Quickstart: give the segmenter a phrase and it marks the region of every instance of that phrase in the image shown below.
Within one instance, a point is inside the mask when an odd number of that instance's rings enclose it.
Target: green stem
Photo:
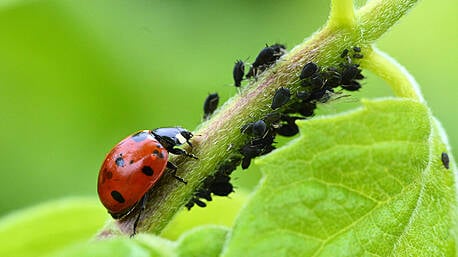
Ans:
[[[172,156],[171,161],[177,164],[179,169],[177,174],[187,181],[187,185],[180,183],[170,175],[164,176],[150,192],[147,201],[146,208],[143,212],[137,230],[141,232],[148,231],[157,235],[191,197],[204,179],[212,175],[220,164],[229,158],[233,154],[237,154],[245,139],[239,129],[248,122],[256,121],[272,111],[270,107],[273,95],[279,87],[286,86],[295,94],[300,88],[298,81],[298,76],[303,65],[311,61],[315,62],[324,67],[338,64],[343,60],[339,57],[343,49],[353,46],[361,46],[365,55],[369,52],[371,43],[379,37],[401,17],[417,1],[411,0],[374,0],[357,13],[356,20],[353,11],[353,4],[351,0],[332,0],[332,12],[327,26],[307,41],[297,46],[288,54],[278,61],[276,65],[263,73],[242,90],[243,91],[225,103],[215,115],[195,132],[192,153],[199,157],[198,161],[180,156]],[[135,211],[117,223],[121,233],[128,234],[132,233],[132,227],[138,212]],[[113,230],[114,226],[110,224],[100,232],[99,237],[116,234],[120,231]],[[394,9],[393,4],[398,3],[403,6]],[[379,16],[376,12],[385,14]],[[383,65],[393,65],[388,63]]]
[[[414,99],[424,103],[424,100],[418,85],[414,78],[409,74],[407,70],[392,58],[386,54],[373,47],[373,51],[371,51],[367,54],[362,62],[362,66],[367,69],[371,71],[386,81],[393,91],[396,96]]]
[[[419,1],[417,0],[378,0],[376,1],[370,1],[364,6],[358,10],[357,14],[357,18],[360,30],[363,36],[366,41],[372,42],[379,38],[390,28],[403,16]],[[373,23],[377,20],[376,24]]]
[[[352,28],[354,27],[356,23],[356,19],[354,9],[353,0],[332,0],[331,3],[331,8],[329,20],[329,26],[334,27],[340,27],[338,26]]]

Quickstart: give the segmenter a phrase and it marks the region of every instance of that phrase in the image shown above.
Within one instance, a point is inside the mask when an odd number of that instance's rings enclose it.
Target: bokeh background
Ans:
[[[36,203],[68,196],[96,196],[96,183],[98,171],[106,153],[116,143],[127,135],[140,129],[180,125],[192,130],[201,122],[203,101],[208,93],[219,92],[223,102],[237,92],[232,86],[231,70],[235,59],[254,59],[258,51],[267,43],[280,42],[292,47],[322,26],[327,18],[330,2],[321,0],[263,1],[220,1],[202,0],[150,1],[102,0],[88,1],[3,1],[0,6],[0,215]],[[378,43],[379,48],[389,53],[410,70],[421,86],[423,93],[434,113],[442,121],[453,147],[458,148],[458,121],[455,107],[458,95],[458,1],[454,0],[422,1],[422,2]],[[386,96],[392,94],[383,82],[366,73],[368,77],[361,93],[354,94],[356,98]],[[235,174],[238,188],[251,188],[260,176],[255,168]],[[339,108],[323,107],[328,112],[337,112]]]

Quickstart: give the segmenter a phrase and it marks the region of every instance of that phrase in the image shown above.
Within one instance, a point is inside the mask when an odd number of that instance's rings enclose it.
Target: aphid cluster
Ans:
[[[202,207],[206,207],[206,203],[201,200],[212,201],[212,194],[218,196],[227,196],[233,192],[233,186],[230,182],[230,175],[236,168],[240,163],[240,155],[233,155],[221,164],[216,170],[215,174],[205,179],[201,187],[196,191],[194,195],[191,199],[185,206],[189,210],[195,205]]]
[[[361,88],[360,80],[364,79],[358,64],[353,62],[353,60],[349,55],[349,50],[345,49],[340,56],[343,60],[337,67],[333,66],[325,68],[320,68],[316,63],[310,62],[304,66],[299,76],[300,84],[303,88],[303,89],[297,92],[297,96],[301,101],[311,103],[315,101],[326,102],[329,98],[327,93],[334,93],[335,89],[340,86],[343,89],[349,91],[355,91]],[[358,47],[353,47],[354,52],[353,57],[359,59],[364,56],[360,53],[361,49]]]
[[[233,187],[230,181],[230,175],[240,164],[244,170],[250,165],[251,159],[257,156],[265,154],[273,150],[274,137],[276,132],[272,128],[272,123],[267,124],[262,120],[248,124],[242,129],[242,133],[249,135],[251,140],[240,149],[239,154],[235,154],[221,164],[217,169],[213,176],[206,179],[201,187],[185,206],[189,209],[196,205],[202,207],[207,206],[203,200],[212,201],[211,195],[226,196],[233,192]],[[237,60],[234,65],[232,73],[235,87],[239,88],[244,78],[248,79],[257,76],[274,64],[280,57],[286,53],[286,49],[284,45],[280,44],[266,45],[258,54],[255,60],[251,65],[249,70],[245,76],[245,64],[242,60]],[[206,119],[216,110],[218,99],[216,94],[211,94],[206,99],[204,105],[204,119]],[[278,103],[273,103],[273,109],[276,105],[280,106],[287,102],[290,96],[287,96],[288,99],[278,98]],[[286,124],[280,130],[286,135],[291,134],[291,130],[288,129]],[[283,92],[278,92],[284,96],[289,93],[289,89],[285,88]]]
[[[345,48],[339,57],[343,60],[337,66],[321,67],[313,62],[306,63],[301,70],[298,79],[301,89],[293,93],[291,89],[284,85],[274,92],[270,107],[272,112],[259,119],[245,124],[240,130],[246,137],[246,141],[238,150],[238,154],[234,154],[217,168],[214,176],[206,179],[201,187],[186,206],[189,209],[195,205],[202,207],[207,206],[203,200],[212,201],[211,195],[227,196],[234,190],[230,182],[230,174],[241,164],[242,169],[247,169],[250,165],[253,158],[266,154],[275,149],[274,143],[276,135],[288,137],[296,135],[300,130],[294,121],[313,116],[318,102],[327,102],[338,87],[344,90],[353,91],[361,88],[360,80],[364,78],[358,64],[353,60],[363,58],[360,47],[353,47],[351,51]],[[276,62],[285,52],[285,45],[275,44],[261,50],[245,77],[247,78],[256,77]],[[239,60],[235,63],[233,71],[234,85],[240,88],[244,75],[245,66],[243,62]]]
[[[246,170],[253,158],[268,153],[274,149],[273,143],[276,135],[290,137],[296,135],[299,131],[295,121],[299,119],[304,119],[313,115],[317,102],[326,102],[334,92],[336,88],[340,86],[343,90],[354,91],[361,88],[360,80],[364,78],[358,64],[352,62],[354,58],[358,59],[363,58],[360,47],[353,47],[353,57],[349,56],[350,51],[346,49],[342,52],[341,57],[343,60],[337,67],[331,66],[323,69],[313,62],[309,62],[304,65],[299,75],[299,82],[302,88],[293,95],[290,89],[284,86],[277,89],[274,94],[272,99],[271,106],[272,112],[261,119],[253,122],[248,123],[242,127],[242,132],[248,136],[245,144],[241,147],[239,152],[242,154],[242,168]]]

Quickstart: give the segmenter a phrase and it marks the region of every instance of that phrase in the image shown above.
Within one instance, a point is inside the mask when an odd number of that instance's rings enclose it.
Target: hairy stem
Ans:
[[[157,235],[191,197],[204,179],[213,174],[218,166],[232,154],[237,153],[244,142],[244,137],[239,129],[246,123],[256,121],[272,111],[270,105],[275,91],[282,86],[287,86],[294,95],[299,89],[298,76],[302,67],[308,62],[313,61],[324,67],[338,64],[341,60],[340,55],[343,49],[353,46],[361,46],[364,54],[371,52],[371,43],[391,27],[417,0],[374,0],[358,11],[355,19],[352,0],[333,0],[332,5],[332,11],[327,26],[307,41],[298,45],[288,54],[282,57],[277,63],[254,80],[238,94],[227,102],[220,109],[211,119],[200,126],[192,142],[194,146],[191,152],[200,158],[197,160],[173,155],[170,160],[179,166],[178,175],[188,182],[187,186],[179,182],[171,175],[165,175],[152,189],[147,200],[146,208],[142,214],[137,231],[141,232],[148,231]],[[134,211],[123,219],[118,221],[118,227],[123,234],[132,234],[132,227],[138,212]],[[110,223],[98,236],[103,237],[119,233],[118,229]]]
[[[370,1],[364,6],[358,10],[357,17],[359,28],[365,40],[369,42],[377,40],[416,4],[419,0],[378,0],[376,1]]]
[[[419,87],[417,83],[413,77],[409,74],[407,70],[392,58],[386,54],[380,51],[374,47],[366,56],[362,63],[363,67],[366,68],[386,81],[393,91],[396,96],[401,97],[409,98],[424,102],[424,100]]]
[[[342,26],[351,28],[355,26],[356,22],[355,12],[354,9],[353,0],[332,0],[331,3],[331,8],[329,20],[329,26],[338,27],[338,26]]]

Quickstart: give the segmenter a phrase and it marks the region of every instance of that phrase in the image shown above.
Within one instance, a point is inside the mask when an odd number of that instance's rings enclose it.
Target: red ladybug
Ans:
[[[168,161],[169,153],[180,155],[185,155],[197,159],[195,156],[181,149],[175,147],[186,143],[191,146],[190,140],[193,136],[191,132],[179,127],[171,128],[160,128],[153,130],[142,130],[126,138],[116,145],[107,155],[104,162],[101,167],[98,179],[98,194],[101,201],[113,218],[118,219],[128,215],[141,201],[141,208],[144,209],[146,194],[149,190],[162,176],[166,168],[170,169],[175,178],[179,179],[181,182],[186,183],[184,180],[176,175],[177,167],[172,163]],[[141,210],[134,224],[133,233],[134,234],[141,212]]]

